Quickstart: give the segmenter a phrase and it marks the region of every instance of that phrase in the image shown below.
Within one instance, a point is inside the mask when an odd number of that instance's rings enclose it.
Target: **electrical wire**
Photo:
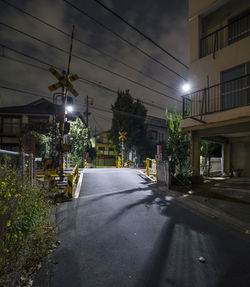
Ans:
[[[113,10],[108,7],[98,0],[94,0],[95,2],[101,6],[106,10],[115,16],[120,20],[131,28],[142,36],[157,47],[158,48],[164,52],[170,57],[187,69],[189,69],[189,67],[177,58],[174,56],[172,54],[162,47],[156,42],[151,38],[134,26],[127,21],[117,13]]]
[[[109,28],[98,20],[97,20],[93,17],[87,14],[86,12],[70,2],[66,0],[62,0],[70,6],[90,19],[99,25],[103,28],[107,30],[114,35],[131,46],[139,51],[143,54],[148,57],[152,60],[165,68],[177,76],[181,78],[185,81],[186,81],[186,79],[178,73],[173,70],[166,65],[161,62],[153,57],[149,54],[126,39],[120,35]]]
[[[177,92],[179,91],[177,89],[158,80],[147,74],[120,60],[107,53],[104,52],[81,40],[76,37],[75,36],[74,40],[90,48],[107,57],[108,57],[114,61],[115,61],[133,70],[138,73],[139,73],[148,78],[164,86]],[[36,16],[35,16],[28,12],[16,6],[9,2],[4,0],[0,0],[1,1],[7,5],[17,10],[22,13],[27,15],[45,25],[57,31],[70,38],[71,38],[71,34],[69,34],[65,32],[59,28],[47,22]]]
[[[106,68],[96,64],[79,56],[72,54],[72,56],[80,60],[92,65],[96,67],[112,74],[116,75],[116,76],[131,82],[137,85],[154,92],[161,95],[165,97],[167,97],[173,100],[181,103],[181,100],[179,100],[173,97],[154,89],[147,86],[131,79],[118,73],[112,71]],[[41,39],[31,35],[16,28],[7,24],[0,22],[0,24],[24,35],[28,37],[38,41],[48,46],[58,50],[64,53],[68,54],[68,51],[65,50],[49,43]]]
[[[4,85],[0,84],[0,88],[7,90],[9,90],[25,94],[34,96],[35,97],[44,98],[48,98],[46,99],[52,100],[51,97],[46,96],[37,94],[38,93],[35,93],[28,91],[15,88],[8,87]]]
[[[50,100],[52,100],[51,97],[46,96],[42,95],[29,91],[18,88],[15,88],[9,87],[0,83],[0,88],[7,90],[8,90],[24,94],[30,95],[36,97],[42,98],[46,98]],[[113,114],[113,111],[109,110],[99,106],[95,105],[96,106],[91,106],[92,109],[98,110],[104,112]],[[138,117],[140,118],[142,116],[135,115],[131,113],[117,110],[114,110],[115,112],[127,115],[138,118]],[[86,105],[80,104],[77,105],[80,106],[84,106]]]
[[[104,89],[116,95],[117,95],[117,91],[100,84],[87,79],[85,79],[81,77],[79,77],[79,81],[83,83],[87,83],[88,85],[95,86],[99,88]],[[17,59],[4,55],[2,56],[0,56],[9,60],[15,61],[19,63],[23,64],[39,69],[47,72],[48,70],[39,66]],[[165,111],[165,108],[156,104],[148,102],[144,100],[139,100],[143,103],[151,107],[154,107]],[[51,65],[51,63],[47,63],[38,59],[34,57],[30,57],[30,56],[23,53],[20,53],[22,55],[26,57],[30,58],[39,62],[43,64],[45,64],[49,66]],[[15,52],[19,54],[19,52],[17,50],[10,48],[10,50]],[[0,46],[9,49],[6,45],[2,45],[0,42]],[[56,68],[60,70],[62,70],[62,69],[53,65]],[[137,100],[136,98],[132,97],[133,99]]]
[[[179,100],[173,97],[154,89],[147,86],[131,79],[118,73],[112,71],[106,68],[96,64],[79,56],[72,54],[72,57],[74,57],[78,59],[96,67],[112,74],[116,75],[116,76],[131,82],[137,85],[154,92],[161,95],[165,97],[167,97],[173,100],[181,103],[181,100]],[[68,51],[65,50],[49,43],[41,39],[31,35],[16,28],[7,24],[0,22],[0,25],[2,25],[17,32],[22,34],[26,36],[42,43],[48,46],[58,50],[64,53],[68,54]]]

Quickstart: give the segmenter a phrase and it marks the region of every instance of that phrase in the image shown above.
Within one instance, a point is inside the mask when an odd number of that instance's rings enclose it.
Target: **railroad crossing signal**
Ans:
[[[79,79],[78,75],[77,74],[71,75],[73,76],[68,76],[61,74],[60,73],[56,71],[54,67],[51,67],[50,66],[49,71],[60,81],[48,87],[51,92],[61,87],[66,87],[66,89],[72,93],[76,98],[79,94],[74,88],[72,84],[72,82]]]
[[[119,136],[120,134],[119,139],[119,140],[121,139],[125,140],[123,139],[127,139],[126,135],[127,133],[128,132],[123,132],[119,131]]]

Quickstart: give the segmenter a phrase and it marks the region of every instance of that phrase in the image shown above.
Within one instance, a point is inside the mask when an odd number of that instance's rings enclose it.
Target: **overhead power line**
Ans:
[[[107,91],[116,95],[117,95],[117,91],[95,82],[85,78],[83,78],[79,76],[79,81],[83,83],[103,89]],[[2,56],[0,56],[10,60],[36,68],[44,71],[46,72],[49,70],[46,68],[44,68],[18,59],[4,55]],[[15,52],[15,53],[22,54],[20,55],[33,59],[31,60],[35,60],[43,64],[50,66],[52,64],[42,61],[41,60],[30,56],[23,53],[19,53],[17,50],[9,48],[4,45],[3,46],[0,42],[0,46],[1,46]],[[159,105],[145,101],[146,100],[139,100],[146,105],[151,106],[149,107],[154,107],[161,110],[166,110],[165,108]],[[63,69],[54,65],[52,65],[56,68],[60,70],[62,70]],[[132,97],[133,99],[137,100],[136,98]]]
[[[181,75],[169,67],[152,56],[140,48],[123,37],[109,28],[98,20],[88,14],[83,10],[70,2],[66,0],[62,0],[76,10],[84,15],[99,25],[103,28],[107,30],[114,35],[131,46],[132,47],[136,49],[146,56],[150,58],[152,60],[165,68],[177,76],[181,78],[186,81],[186,79]]]
[[[187,69],[189,69],[190,68],[176,57],[174,56],[164,48],[161,46],[151,38],[134,26],[127,21],[117,13],[105,5],[100,1],[98,0],[93,0],[96,2],[105,9],[115,16],[120,20],[131,28],[142,36],[153,44],[168,55],[170,57],[183,66]]]
[[[0,84],[0,88],[7,90],[9,90],[25,94],[34,96],[35,97],[44,98],[48,98],[46,99],[52,100],[51,97],[46,96],[42,95],[39,95],[39,94],[24,90],[10,87],[8,87],[4,85]]]
[[[149,90],[168,98],[181,103],[181,100],[175,98],[159,91],[149,87],[145,85],[131,79],[125,76],[118,73],[112,71],[100,65],[94,63],[84,58],[74,54],[71,56],[87,63],[96,67],[119,77],[135,84]],[[0,22],[0,25],[2,25],[9,28],[30,38],[40,42],[48,46],[58,50],[64,53],[68,54],[68,51],[65,50],[49,43],[41,39],[31,35],[14,27],[9,25],[2,22]]]
[[[0,88],[7,90],[8,90],[24,94],[30,95],[36,97],[42,98],[46,98],[50,100],[52,100],[51,97],[46,96],[42,95],[29,91],[21,89],[15,88],[0,84]],[[91,106],[93,109],[109,113],[114,113],[111,110],[96,106]],[[116,110],[115,111],[115,112],[124,114],[129,115],[133,117],[141,117],[136,115],[135,115],[132,113]],[[79,104],[80,106],[84,106],[85,105]]]
[[[176,88],[172,87],[161,81],[147,74],[124,62],[101,50],[94,47],[88,43],[83,41],[75,36],[74,40],[96,51],[100,54],[102,54],[107,57],[125,66],[126,67],[131,69],[138,73],[139,73],[148,78],[164,86],[177,92],[179,91]],[[70,38],[71,38],[71,34],[67,33],[61,29],[57,27],[26,11],[4,0],[0,0],[1,1],[7,5],[19,11],[20,12],[25,14],[45,25],[57,31]]]

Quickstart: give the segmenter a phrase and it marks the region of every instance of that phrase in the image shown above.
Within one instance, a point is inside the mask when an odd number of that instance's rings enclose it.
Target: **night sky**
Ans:
[[[73,83],[79,95],[75,100],[77,110],[83,112],[85,108],[85,100],[87,95],[94,100],[91,108],[90,124],[93,132],[96,126],[97,133],[109,129],[112,116],[110,108],[116,97],[116,91],[129,89],[132,96],[141,99],[145,104],[149,115],[164,118],[164,111],[166,107],[172,111],[175,105],[181,110],[181,86],[188,75],[188,70],[103,8],[93,0],[78,1],[74,0],[68,0],[87,14],[100,22],[119,35],[144,51],[180,75],[179,77],[120,39],[62,0],[30,0],[0,0],[0,67],[0,86],[29,92],[30,94],[0,88],[0,106],[6,106],[26,104],[41,97],[52,99],[48,86],[56,82],[56,78],[48,71],[49,64],[55,67],[60,72],[67,69],[68,55],[70,43],[70,37],[6,4],[7,1],[13,5],[71,35],[72,25],[75,25],[75,39],[73,43],[73,55],[71,65],[71,72],[78,74],[81,79]],[[102,0],[102,2],[144,33],[185,64],[189,65],[188,0],[179,0],[175,1],[165,0],[130,0],[122,1]],[[64,51],[58,50],[12,29],[6,25],[10,26],[59,48]],[[106,70],[111,71],[147,87],[159,91],[157,93],[111,73]],[[38,61],[29,57],[37,57]],[[106,71],[96,66],[102,66]],[[168,96],[178,100],[176,101],[166,96]]]

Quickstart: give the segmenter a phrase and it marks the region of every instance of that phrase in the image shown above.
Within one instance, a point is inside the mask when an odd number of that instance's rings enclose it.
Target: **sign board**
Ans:
[[[127,139],[126,134],[128,133],[126,132],[120,132],[119,130],[119,136],[120,134],[119,139]]]
[[[76,98],[79,94],[74,88],[72,84],[72,82],[80,78],[78,76],[77,74],[72,75],[67,78],[66,75],[60,74],[60,73],[56,71],[54,67],[50,67],[49,71],[60,81],[48,87],[51,92],[61,87],[66,87],[66,89],[72,93]]]

